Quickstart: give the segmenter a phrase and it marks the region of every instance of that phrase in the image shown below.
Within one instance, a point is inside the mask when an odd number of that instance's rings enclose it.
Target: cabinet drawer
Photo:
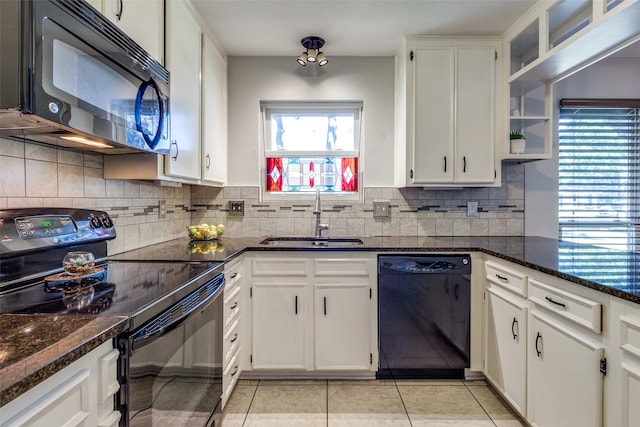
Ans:
[[[229,362],[236,351],[239,345],[240,341],[239,336],[240,330],[239,323],[240,325],[239,319],[236,319],[226,331],[225,330],[223,345],[223,367]]]
[[[496,284],[524,297],[527,297],[527,276],[521,273],[490,261],[485,261],[486,279],[491,282]]]
[[[548,285],[533,279],[529,279],[529,300],[540,306],[550,310],[562,316],[597,333],[601,333],[602,329],[602,307],[600,303]]]
[[[640,360],[640,320],[624,315],[620,317],[620,346],[627,354],[631,355]]]
[[[314,264],[315,276],[361,276],[368,277],[370,274],[370,260],[366,259],[315,259]]]
[[[234,355],[231,360],[229,364],[225,367],[222,380],[223,382],[223,394],[222,398],[223,402],[223,408],[233,390],[240,374],[239,359],[240,349]]]
[[[229,295],[225,295],[224,304],[224,323],[225,331],[239,315],[240,311],[241,302],[240,300],[241,296],[240,287],[236,287]]]
[[[294,276],[307,277],[307,263],[305,259],[298,259],[284,258],[282,259],[251,259],[251,271],[252,277],[267,276],[276,276],[280,277],[285,276]]]
[[[225,290],[230,293],[233,289],[239,285],[242,277],[241,271],[242,263],[238,261],[225,265],[225,270],[224,274],[225,278]]]

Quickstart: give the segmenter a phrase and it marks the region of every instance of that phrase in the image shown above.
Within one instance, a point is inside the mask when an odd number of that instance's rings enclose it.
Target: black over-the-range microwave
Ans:
[[[2,54],[0,69],[0,136],[23,139],[65,147],[101,152],[107,154],[142,151],[167,154],[170,147],[169,102],[169,72],[155,59],[111,22],[84,0],[1,0],[0,5],[0,50]]]

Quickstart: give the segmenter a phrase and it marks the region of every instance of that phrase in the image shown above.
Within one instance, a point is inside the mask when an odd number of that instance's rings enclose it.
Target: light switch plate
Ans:
[[[479,216],[478,211],[478,202],[476,201],[468,201],[467,204],[467,216],[470,217],[477,217]]]
[[[379,202],[374,201],[373,204],[373,217],[376,218],[385,218],[390,216],[390,209],[389,202],[383,201],[377,201]]]

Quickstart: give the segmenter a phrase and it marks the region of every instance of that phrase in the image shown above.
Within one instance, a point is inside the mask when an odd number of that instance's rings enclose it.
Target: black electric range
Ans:
[[[222,390],[223,289],[224,285],[223,263],[204,260],[129,259],[125,255],[113,260],[107,256],[107,241],[116,238],[115,224],[107,213],[95,210],[60,208],[30,208],[22,209],[0,210],[0,314],[48,314],[63,315],[86,314],[100,316],[126,316],[129,320],[129,330],[117,338],[114,343],[120,352],[117,371],[120,385],[115,404],[122,414],[120,426],[161,424],[167,420],[157,418],[167,413],[179,413],[184,422],[173,425],[215,425],[219,422]],[[81,252],[83,263],[65,270],[62,261],[69,252]],[[172,399],[177,389],[184,398]],[[183,358],[183,354],[191,354],[189,361]]]

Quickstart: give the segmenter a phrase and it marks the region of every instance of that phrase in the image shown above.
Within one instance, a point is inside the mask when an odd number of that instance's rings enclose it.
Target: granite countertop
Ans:
[[[0,406],[4,405],[105,342],[126,330],[128,326],[127,317],[68,315],[43,315],[1,314],[0,319]]]
[[[210,242],[190,242],[186,237],[111,256],[112,260],[161,261],[229,261],[246,251],[305,251],[309,252],[348,251],[411,253],[482,252],[584,286],[640,304],[640,254],[632,253],[538,237],[362,237],[364,245],[326,248],[309,246],[295,247],[261,245],[262,237],[226,237]],[[125,331],[129,323],[122,317],[65,315],[14,315],[2,314],[0,318],[0,406],[10,401],[107,340]]]
[[[266,245],[259,244],[265,237],[224,237],[213,242],[189,242],[188,238],[182,238],[113,256],[112,259],[120,259],[179,261],[227,261],[246,251],[311,251],[315,252],[338,251],[415,252],[433,253],[438,252],[481,252],[590,288],[636,303],[640,303],[640,254],[540,237],[496,237],[492,236],[428,237],[360,237],[364,245],[339,247],[294,247]]]

